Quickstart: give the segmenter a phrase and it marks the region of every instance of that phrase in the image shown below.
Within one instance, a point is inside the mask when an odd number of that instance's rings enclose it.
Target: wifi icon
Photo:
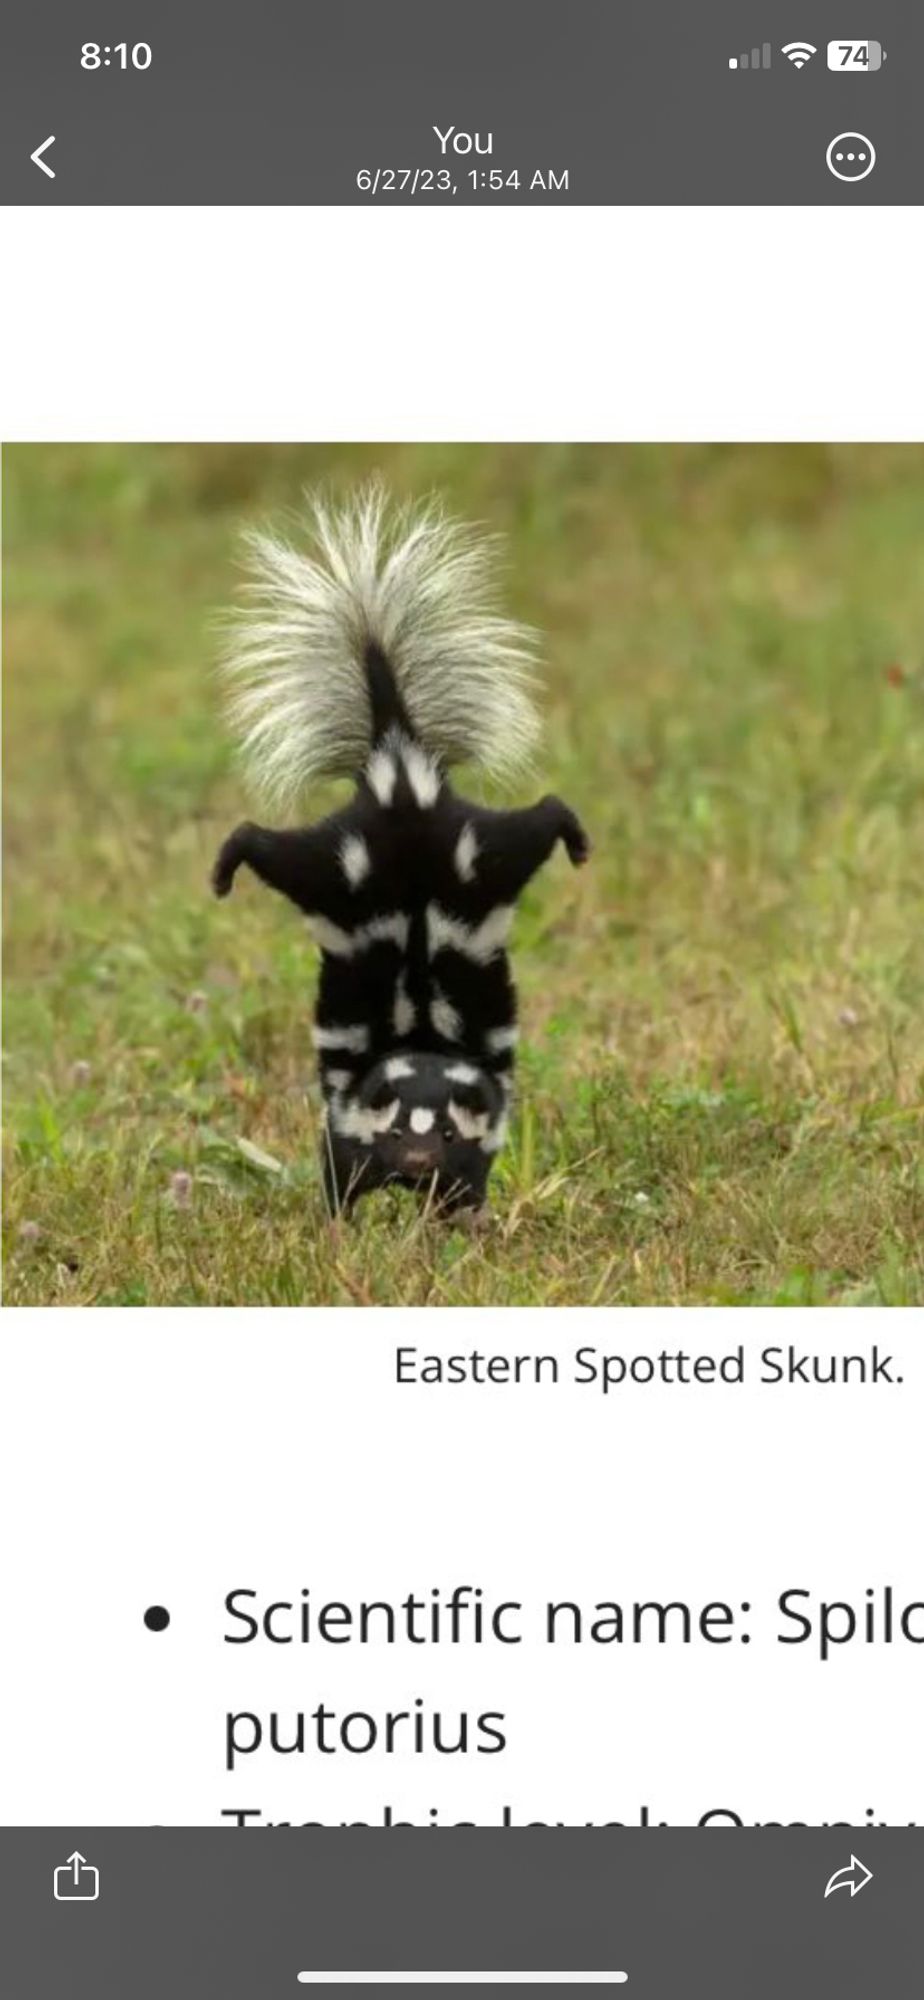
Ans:
[[[781,51],[798,70],[805,66],[817,52],[816,47],[806,42],[793,42],[783,46]]]

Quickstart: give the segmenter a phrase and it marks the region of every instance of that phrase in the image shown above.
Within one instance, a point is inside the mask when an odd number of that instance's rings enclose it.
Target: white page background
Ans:
[[[851,1646],[822,1668],[806,1648],[773,1645],[775,1596],[789,1586],[861,1601],[868,1585],[924,1596],[920,1567],[921,1315],[895,1312],[298,1313],[147,1310],[9,1313],[2,1327],[3,1813],[7,1823],[218,1823],[222,1808],[259,1806],[268,1819],[376,1819],[382,1811],[493,1823],[507,1804],[520,1819],[695,1821],[710,1808],[733,1807],[749,1820],[921,1819],[920,1648]],[[0,374],[0,430],[6,439],[253,438],[897,439],[922,437],[920,218],[913,210],[500,211],[11,210],[1,224],[8,301]],[[222,1597],[235,1586],[315,1599],[393,1596],[466,1582],[540,1606],[547,1596],[751,1600],[750,1647],[382,1650],[222,1645]],[[406,1339],[451,1350],[727,1349],[739,1342],[862,1351],[875,1339],[902,1354],[902,1390],[640,1390],[605,1403],[589,1389],[396,1391],[389,1376],[399,1319]],[[251,1757],[232,1778],[222,1768],[226,1709],[407,1708],[417,1695],[444,1710],[505,1709],[510,1746],[501,1757]],[[171,1607],[170,1632],[147,1633],[141,1615],[151,1601]]]
[[[421,1823],[429,1811],[494,1824],[506,1803],[523,1819],[634,1821],[642,1807],[676,1825],[729,1806],[750,1820],[909,1820],[920,1814],[920,1646],[844,1646],[822,1665],[813,1646],[776,1645],[778,1592],[795,1587],[862,1605],[867,1586],[919,1598],[920,1386],[917,1315],[903,1311],[368,1312],[159,1311],[22,1313],[7,1338],[5,1484],[8,1494],[4,1602],[5,1818],[15,1823],[214,1823],[224,1809],[259,1808],[268,1820],[375,1819],[385,1804]],[[223,1643],[226,1592],[251,1587],[267,1599],[396,1599],[465,1583],[538,1607],[549,1599],[750,1601],[750,1646],[381,1647]],[[752,1355],[771,1342],[824,1352],[860,1352],[884,1325],[903,1387],[646,1387],[601,1396],[590,1386],[397,1388],[393,1378],[397,1342],[439,1351],[557,1352],[564,1365],[576,1346],[722,1353],[742,1339]],[[410,1708],[418,1695],[451,1718],[457,1709],[507,1711],[510,1747],[499,1756],[253,1755],[231,1776],[223,1771],[225,1711]],[[152,1635],[142,1623],[148,1603],[170,1607],[171,1629]]]

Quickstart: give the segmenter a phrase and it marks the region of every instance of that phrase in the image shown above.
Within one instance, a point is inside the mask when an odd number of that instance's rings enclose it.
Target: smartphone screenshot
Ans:
[[[907,2000],[920,1989],[924,1207],[924,395],[921,372],[924,24],[897,0],[780,9],[643,0],[268,0],[262,5],[8,7],[0,31],[3,851],[2,1751],[0,1989],[17,2000],[283,2000],[303,1988],[624,1987],[639,2000]]]

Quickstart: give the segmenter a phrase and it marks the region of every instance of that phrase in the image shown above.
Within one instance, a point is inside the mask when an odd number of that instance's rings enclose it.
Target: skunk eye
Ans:
[[[442,1136],[446,1142],[453,1142],[458,1136],[455,1127],[451,1124],[447,1124],[442,1129]]]

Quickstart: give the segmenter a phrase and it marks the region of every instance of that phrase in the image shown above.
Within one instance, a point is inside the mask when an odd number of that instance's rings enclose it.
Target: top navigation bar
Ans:
[[[334,204],[431,207],[525,205],[918,204],[924,201],[924,144],[918,106],[924,71],[924,11],[897,0],[808,0],[782,23],[775,0],[526,0],[181,0],[95,0],[75,13],[72,0],[8,0],[0,47],[0,195],[4,204]]]

